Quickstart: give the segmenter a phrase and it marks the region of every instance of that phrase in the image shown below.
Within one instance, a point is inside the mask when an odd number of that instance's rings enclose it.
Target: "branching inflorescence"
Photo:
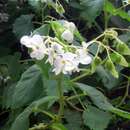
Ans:
[[[61,35],[61,38],[70,44],[65,44],[56,37],[44,36],[39,35],[37,34],[30,36],[23,36],[21,39],[21,44],[26,46],[26,47],[31,49],[31,50],[30,54],[31,58],[35,58],[37,60],[41,60],[46,57],[47,58],[46,62],[48,62],[53,66],[53,70],[51,71],[55,72],[56,75],[60,74],[61,72],[64,74],[70,74],[73,72],[78,72],[80,71],[79,66],[79,64],[87,65],[91,63],[92,62],[92,58],[88,52],[88,47],[91,43],[82,42],[82,46],[77,46],[72,44],[72,43],[74,39],[74,34],[73,34],[76,28],[75,24],[74,23],[65,21],[64,27],[65,29]]]

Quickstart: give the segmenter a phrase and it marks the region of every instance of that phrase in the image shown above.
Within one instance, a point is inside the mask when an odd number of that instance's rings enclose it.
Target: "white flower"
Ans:
[[[80,63],[86,65],[91,63],[92,59],[90,55],[89,56],[85,49],[77,49],[76,53],[77,53],[78,56],[77,59],[79,62]]]
[[[59,54],[63,54],[64,52],[63,47],[57,43],[55,42],[54,41],[50,48],[48,48],[48,58],[46,62],[49,62],[52,66],[54,61],[54,60],[57,55]]]
[[[76,28],[75,24],[72,22],[65,21],[64,23],[64,27],[72,32],[74,32]]]
[[[91,63],[92,62],[92,58],[91,57],[88,53],[87,48],[91,43],[82,42],[82,46],[84,47],[81,48],[76,50],[77,58],[77,59],[79,62],[80,63],[86,65]]]
[[[61,37],[69,43],[72,43],[73,41],[74,37],[73,33],[69,30],[68,29],[66,30],[62,33]]]
[[[20,43],[26,46],[26,47],[31,48],[32,53],[31,51],[30,56],[33,58],[37,58],[35,59],[39,60],[43,59],[46,53],[46,47],[43,41],[44,39],[42,36],[38,35],[35,35],[31,36],[23,36],[20,41],[22,42]]]
[[[44,58],[45,54],[44,51],[46,50],[43,48],[38,48],[40,49],[36,49],[36,50],[31,52],[30,54],[31,58],[36,58],[38,60],[42,60]]]
[[[61,55],[58,55],[55,60],[54,62],[54,66],[53,73],[54,71],[56,75],[60,74],[61,72],[65,74],[71,74],[72,72],[79,71],[78,68],[78,64],[80,64],[76,61],[78,60],[75,60],[77,55],[70,52],[67,52]]]
[[[60,54],[64,53],[63,46],[62,46],[59,44],[55,42],[54,41],[52,45],[51,46],[51,47],[56,53]]]
[[[43,38],[39,35],[35,35],[31,36],[23,36],[20,41],[21,43],[22,44],[29,48],[36,48],[34,47],[39,46],[43,44]]]

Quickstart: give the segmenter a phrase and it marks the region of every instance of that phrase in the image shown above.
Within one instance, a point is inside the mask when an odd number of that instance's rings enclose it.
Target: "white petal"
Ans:
[[[90,64],[92,61],[92,60],[91,56],[87,55],[85,56],[87,57],[83,57],[80,59],[80,63],[86,65]]]
[[[74,23],[70,22],[69,24],[69,28],[73,33],[75,31],[76,27]]]
[[[59,44],[55,42],[52,44],[52,49],[58,53],[59,54],[65,53],[64,52],[63,47]]]
[[[27,36],[23,36],[20,40],[20,42],[21,44],[27,46],[25,47],[31,48],[33,46],[30,41],[31,37]]]
[[[72,22],[65,21],[64,23],[64,27],[72,32],[74,32],[76,28],[75,24]]]
[[[53,49],[51,47],[48,51],[48,58],[46,62],[49,62],[52,66],[53,64],[55,56],[55,53]]]
[[[38,46],[44,45],[43,44],[43,40],[42,36],[38,35],[34,35],[31,39],[32,44]]]
[[[69,43],[72,43],[74,38],[73,33],[71,31],[67,30],[66,30],[62,33],[61,37]]]
[[[75,56],[76,58],[76,55],[70,52],[67,52],[63,54],[62,55],[65,60],[72,60]]]
[[[60,74],[62,72],[64,65],[62,61],[62,58],[59,56],[57,56],[54,62],[54,66],[53,73],[54,71],[56,75]]]
[[[90,55],[88,55],[88,53],[86,49],[77,49],[76,54],[77,52],[77,60],[82,64],[86,65],[91,63],[92,61],[92,59]]]
[[[36,58],[38,60],[42,60],[44,57],[45,56],[45,52],[43,51],[46,51],[42,48],[41,48],[39,49],[38,49],[34,51],[33,50],[30,54],[31,58]]]

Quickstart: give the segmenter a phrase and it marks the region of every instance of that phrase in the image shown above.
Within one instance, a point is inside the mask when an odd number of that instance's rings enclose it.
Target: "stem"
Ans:
[[[58,86],[57,85],[59,97],[59,102],[60,106],[58,115],[59,117],[60,122],[62,118],[62,117],[64,114],[64,98],[62,84],[62,80],[63,76],[61,73],[58,78],[57,84]]]
[[[106,11],[104,9],[104,15],[105,27],[104,25],[105,31],[107,29],[108,25],[108,15]],[[105,8],[106,0],[104,2],[104,6]]]
[[[90,74],[90,71],[87,71],[81,75],[76,77],[77,78],[72,79],[71,82],[74,82],[79,80],[85,77]]]
[[[122,31],[126,31],[130,32],[130,29],[123,28],[119,28],[113,27],[110,29]]]
[[[104,12],[104,15],[105,19],[104,17],[105,21],[105,31],[107,29],[108,25],[108,23],[107,12]]]
[[[72,103],[69,101],[66,102],[74,109],[80,112],[83,112],[84,110],[77,107]]]
[[[73,91],[75,95],[76,97],[77,95],[77,98],[83,109],[86,110],[86,108],[82,102],[80,98],[80,96],[79,98],[77,92],[73,86],[71,86]]]
[[[46,115],[54,120],[55,118],[56,117],[52,114],[48,112],[38,108],[37,108],[32,111],[34,112],[40,112]]]
[[[83,97],[87,95],[88,94],[81,93],[83,94],[80,94],[69,97],[66,99],[67,101],[72,100],[79,97]]]
[[[122,105],[129,94],[129,87],[130,83],[129,85],[129,79],[126,87],[126,90],[124,96],[121,101],[118,105],[118,107]]]

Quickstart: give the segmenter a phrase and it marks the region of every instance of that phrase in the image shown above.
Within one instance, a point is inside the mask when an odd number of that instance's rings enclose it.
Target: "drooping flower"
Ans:
[[[31,51],[30,56],[33,58],[37,58],[35,59],[39,60],[43,59],[46,53],[46,47],[43,41],[44,39],[42,36],[38,35],[34,35],[32,36],[23,36],[20,41],[21,41],[21,44],[26,46],[27,47],[31,49]]]

